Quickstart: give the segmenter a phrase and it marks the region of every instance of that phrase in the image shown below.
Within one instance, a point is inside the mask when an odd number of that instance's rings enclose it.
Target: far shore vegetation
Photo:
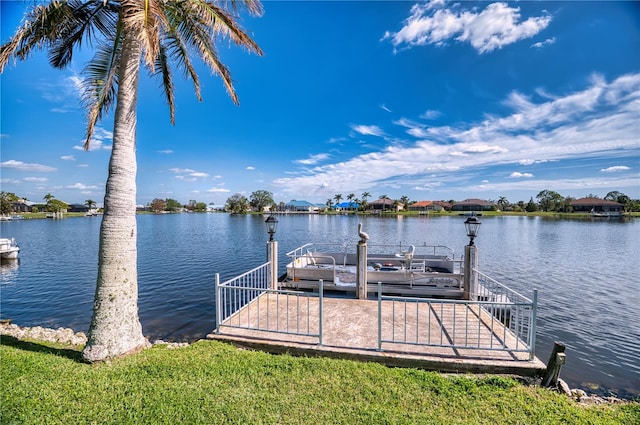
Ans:
[[[374,208],[369,200],[371,193],[363,192],[360,198],[352,193],[345,196],[337,194],[322,204],[313,204],[313,213],[326,214],[363,214],[416,216],[425,214],[437,216],[444,215],[456,215],[460,211],[451,211],[452,206],[461,201],[451,200],[432,201],[433,207],[418,211],[412,208],[418,201],[403,196],[398,199],[392,199],[382,194],[377,200],[387,204],[381,209]],[[257,190],[247,197],[239,193],[230,196],[223,205],[216,205],[194,200],[183,203],[171,198],[164,199],[156,198],[146,205],[138,207],[138,213],[219,212],[227,212],[235,214],[244,214],[272,212],[294,212],[290,203],[274,201],[272,193],[265,190]],[[590,212],[576,212],[571,205],[577,198],[563,196],[556,191],[544,190],[538,193],[535,200],[512,202],[501,196],[498,200],[483,200],[491,206],[475,211],[485,216],[509,215],[545,216],[573,218],[590,217]],[[27,199],[8,192],[0,192],[0,216],[21,215],[25,218],[45,218],[54,213],[61,213],[66,217],[96,215],[103,212],[92,199],[88,199],[82,204],[69,204],[59,200],[49,193],[44,196],[42,203],[30,203],[26,208]],[[621,192],[612,191],[601,197],[590,193],[584,197],[619,203],[625,215],[640,217],[640,199],[633,199]]]
[[[603,424],[630,425],[640,422],[640,400],[595,404],[582,404],[559,392],[526,383],[515,378],[492,375],[449,375],[409,368],[390,368],[377,364],[344,360],[276,355],[236,348],[221,342],[203,340],[180,349],[159,345],[139,353],[102,363],[88,364],[82,361],[81,348],[45,342],[20,340],[3,335],[0,344],[0,386],[0,423],[40,423],[59,424],[96,423],[281,424]]]

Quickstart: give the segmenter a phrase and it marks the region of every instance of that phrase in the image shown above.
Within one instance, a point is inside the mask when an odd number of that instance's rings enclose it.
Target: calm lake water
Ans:
[[[483,217],[477,244],[480,270],[530,298],[534,288],[539,290],[537,357],[547,362],[554,341],[563,341],[567,347],[567,362],[560,375],[573,387],[581,387],[598,394],[614,394],[624,397],[640,397],[640,220],[608,221],[544,219],[537,217]],[[265,262],[267,235],[263,217],[218,214],[138,215],[139,312],[145,335],[151,340],[190,341],[202,338],[215,328],[214,275],[219,272],[223,281]],[[67,327],[86,332],[89,326],[97,271],[97,258],[100,217],[82,217],[60,220],[26,220],[0,223],[0,236],[15,237],[21,247],[20,262],[0,266],[0,316],[23,326]],[[416,244],[447,245],[460,257],[468,240],[461,217],[361,217],[305,215],[280,215],[277,233],[280,272],[285,272],[286,258],[285,253],[307,242],[357,243],[357,223],[361,221],[373,244],[405,242]]]

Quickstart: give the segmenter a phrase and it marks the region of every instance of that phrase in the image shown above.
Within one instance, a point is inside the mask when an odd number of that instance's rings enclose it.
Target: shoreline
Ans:
[[[86,344],[87,340],[86,334],[82,332],[75,332],[73,329],[60,327],[56,329],[46,328],[40,326],[30,327],[24,327],[11,323],[11,319],[4,319],[0,321],[0,336],[9,336],[22,341],[28,340],[61,344],[67,346],[71,346],[78,349]],[[558,379],[558,388],[555,390],[564,394],[578,403],[584,405],[617,404],[632,402],[637,401],[634,399],[626,399],[610,396],[600,396],[592,394],[588,394],[585,390],[577,388],[570,388],[562,379]],[[191,343],[168,343],[161,340],[155,340],[152,345],[163,345],[170,349],[180,348],[189,346]],[[520,382],[526,383],[526,385],[539,385],[539,380],[525,381],[519,379]]]

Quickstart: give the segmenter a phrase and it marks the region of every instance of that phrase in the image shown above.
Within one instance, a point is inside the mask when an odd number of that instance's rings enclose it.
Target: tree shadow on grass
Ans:
[[[65,357],[79,363],[87,363],[82,357],[82,353],[81,350],[77,350],[66,348],[58,348],[49,346],[42,343],[24,341],[8,335],[2,335],[0,338],[0,345],[12,347],[26,351],[29,351],[38,353],[51,354],[62,357]]]

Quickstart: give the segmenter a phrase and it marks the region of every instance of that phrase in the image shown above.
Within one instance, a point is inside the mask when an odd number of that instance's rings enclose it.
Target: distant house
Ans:
[[[574,212],[581,212],[604,213],[621,213],[623,210],[623,205],[619,203],[598,198],[589,197],[585,198],[578,199],[570,203]]]
[[[495,205],[489,201],[478,199],[467,199],[456,203],[451,207],[451,211],[462,211],[460,212],[468,211],[466,212],[473,211],[479,212],[484,211],[490,211],[494,209]]]
[[[346,210],[350,211],[357,210],[360,206],[361,205],[355,202],[343,202],[338,204],[334,205],[335,210]]]
[[[18,212],[24,213],[25,212],[32,212],[33,205],[37,205],[34,202],[22,200],[20,200],[11,203],[12,209],[12,211],[17,213]]]
[[[225,205],[221,205],[212,203],[209,203],[207,206],[206,211],[209,212],[224,211],[225,209]]]
[[[388,199],[385,199],[381,198],[371,202],[368,204],[369,208],[369,209],[376,210],[393,210],[395,201],[387,198]]]
[[[299,200],[290,200],[285,206],[285,211],[296,212],[302,212],[313,213],[318,212],[319,208],[318,206],[310,202],[303,200],[297,201]]]
[[[423,201],[415,202],[408,207],[408,211],[417,211],[421,212],[430,211],[442,211],[444,208],[432,201],[425,200]]]
[[[451,210],[452,206],[452,204],[448,202],[442,201],[433,201],[433,204],[437,205],[443,208],[444,210],[449,211]]]
[[[69,204],[68,203],[69,207],[67,210],[68,212],[75,213],[88,213],[90,208],[86,205],[82,204]]]

